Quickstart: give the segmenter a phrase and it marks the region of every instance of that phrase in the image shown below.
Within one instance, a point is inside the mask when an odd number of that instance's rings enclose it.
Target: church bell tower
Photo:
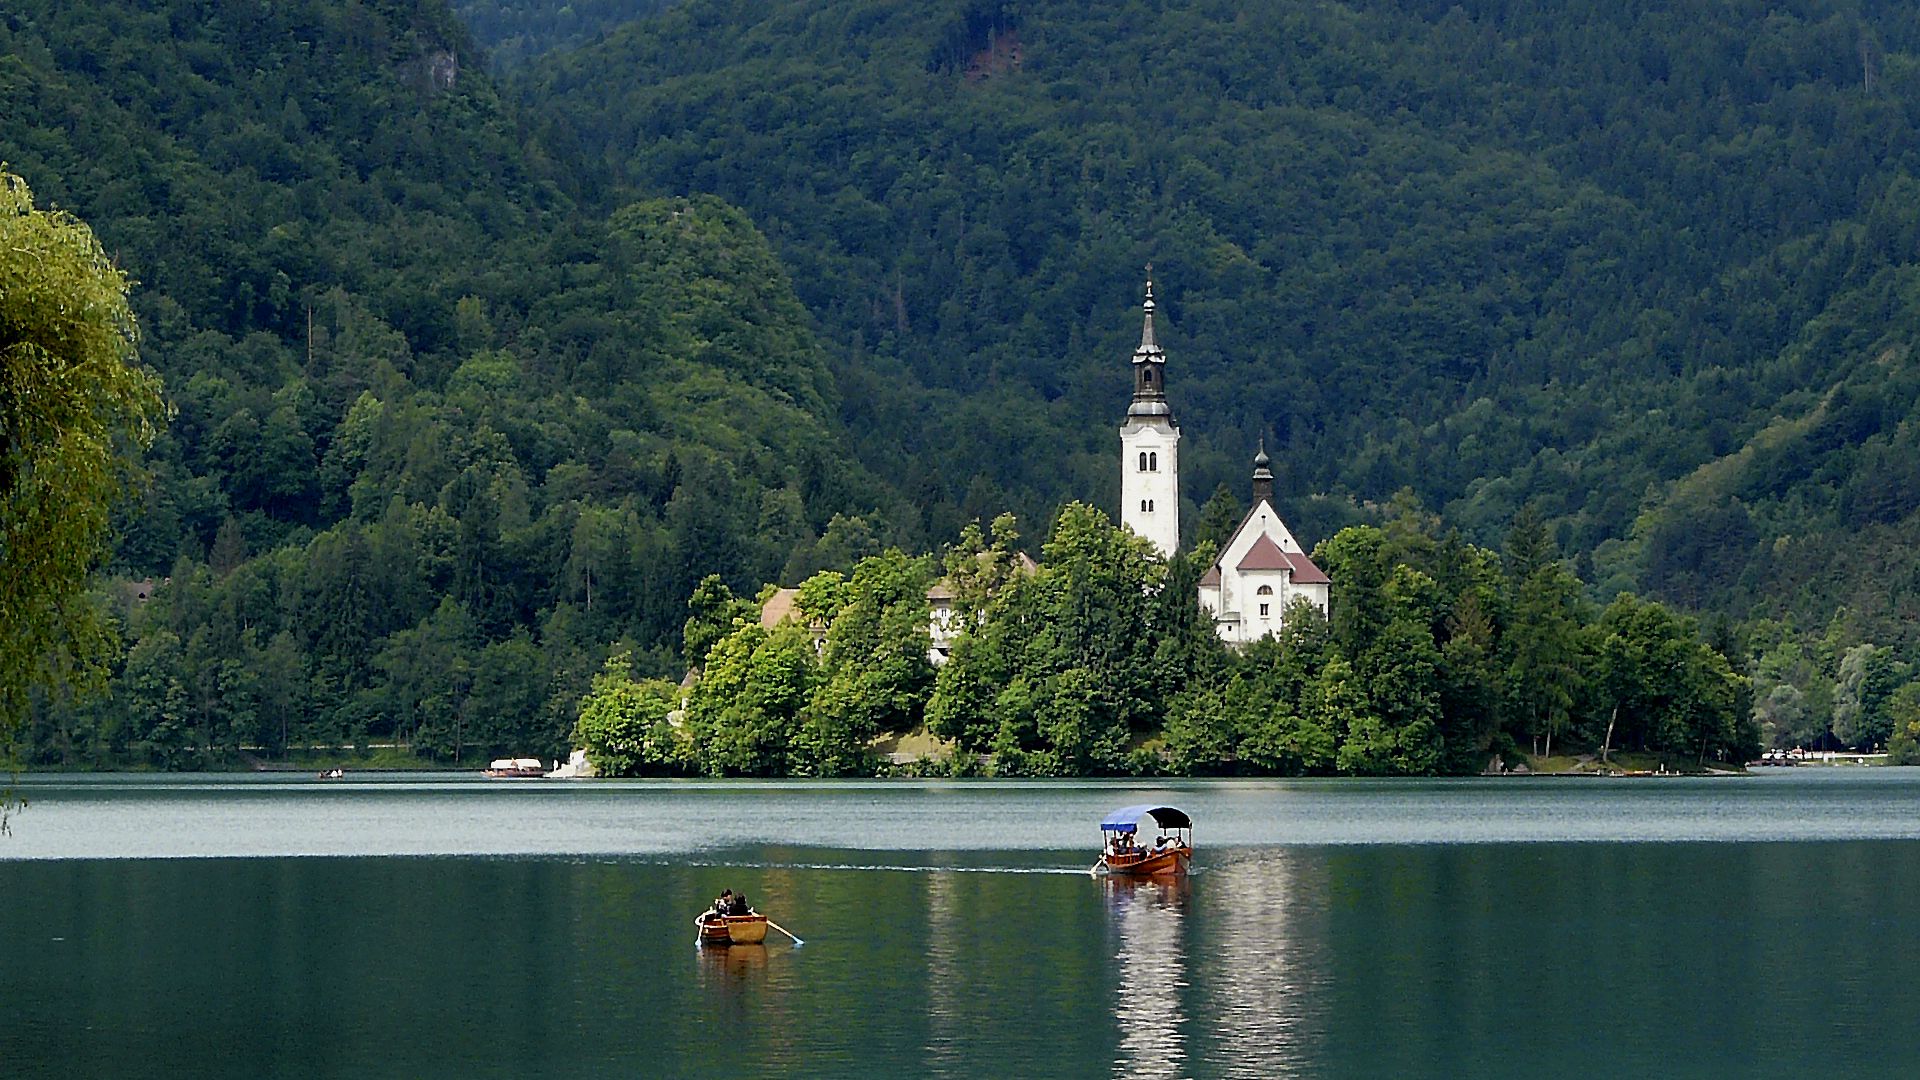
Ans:
[[[1164,557],[1176,553],[1179,540],[1177,449],[1180,433],[1165,396],[1165,352],[1156,342],[1154,326],[1155,301],[1149,265],[1141,340],[1132,357],[1133,394],[1121,432],[1122,450],[1122,496],[1120,520],[1125,527],[1154,543]]]

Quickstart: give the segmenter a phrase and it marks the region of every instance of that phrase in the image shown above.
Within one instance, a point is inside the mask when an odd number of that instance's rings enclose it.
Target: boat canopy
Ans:
[[[1142,804],[1118,809],[1108,814],[1100,826],[1103,831],[1125,833],[1134,833],[1141,818],[1150,817],[1163,829],[1191,829],[1192,823],[1187,814],[1177,808]]]

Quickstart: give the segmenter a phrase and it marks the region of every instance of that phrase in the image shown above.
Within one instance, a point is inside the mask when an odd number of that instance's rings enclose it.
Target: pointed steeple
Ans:
[[[1148,263],[1141,340],[1132,357],[1135,380],[1134,392],[1128,412],[1129,417],[1161,416],[1172,417],[1165,395],[1165,352],[1157,343],[1154,326],[1155,303],[1151,273],[1153,267]]]
[[[1145,298],[1143,304],[1143,326],[1141,340],[1134,353],[1135,363],[1143,362],[1155,358],[1164,358],[1164,351],[1158,345],[1155,337],[1153,320],[1156,306],[1153,293],[1153,284],[1151,276],[1152,268],[1150,262],[1147,267],[1148,276],[1145,287]]]
[[[1263,502],[1271,506],[1273,499],[1273,475],[1269,467],[1270,460],[1264,449],[1264,438],[1262,438],[1254,460],[1254,468],[1252,482],[1252,492],[1253,502],[1256,507]]]

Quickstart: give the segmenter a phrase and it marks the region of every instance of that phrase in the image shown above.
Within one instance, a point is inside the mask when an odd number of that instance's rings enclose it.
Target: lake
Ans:
[[[0,840],[0,1056],[8,1078],[52,1076],[1248,1076],[1912,1076],[1920,975],[1905,934],[1920,923],[1920,769],[1797,769],[1741,778],[1205,782],[489,782],[465,776],[190,776],[22,777],[17,790],[31,802]],[[1139,801],[1168,801],[1196,818],[1196,873],[1180,886],[1110,883],[1088,875],[1104,811]],[[728,886],[806,940],[705,952],[693,945],[692,915]]]

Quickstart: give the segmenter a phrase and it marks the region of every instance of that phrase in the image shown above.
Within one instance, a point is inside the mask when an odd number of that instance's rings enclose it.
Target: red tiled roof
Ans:
[[[1330,578],[1303,553],[1288,552],[1284,553],[1291,563],[1293,571],[1292,580],[1294,584],[1330,584]]]
[[[1289,558],[1268,536],[1262,534],[1255,541],[1247,553],[1238,563],[1237,569],[1242,572],[1251,571],[1295,569],[1294,565]]]
[[[1217,562],[1212,565],[1198,582],[1199,587],[1220,587],[1222,578],[1220,568]]]

